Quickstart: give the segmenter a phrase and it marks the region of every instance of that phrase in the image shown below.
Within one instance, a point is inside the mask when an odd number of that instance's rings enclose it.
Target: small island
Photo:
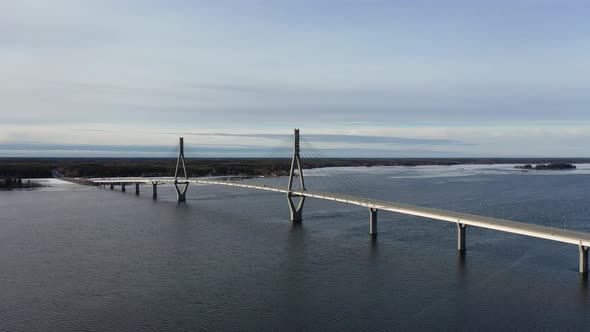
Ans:
[[[576,166],[572,164],[564,163],[550,163],[548,164],[539,164],[534,166],[530,164],[522,165],[518,165],[513,168],[519,169],[526,170],[567,170],[576,169]]]
[[[39,183],[33,182],[30,180],[23,181],[23,179],[19,177],[7,177],[3,178],[0,178],[0,190],[19,189],[26,189],[42,187]]]

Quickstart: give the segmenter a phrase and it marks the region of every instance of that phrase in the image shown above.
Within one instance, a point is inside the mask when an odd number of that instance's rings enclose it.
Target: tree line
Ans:
[[[173,176],[176,165],[176,159],[142,158],[31,158],[27,159],[19,158],[0,158],[0,178],[31,178],[68,177],[72,178],[85,177],[132,177]],[[368,167],[377,166],[410,166],[509,163],[543,164],[556,163],[588,163],[590,159],[581,158],[568,160],[546,159],[480,159],[443,158],[431,159],[426,158],[386,159],[369,159],[336,158],[332,159],[306,159],[302,162],[304,168],[360,166]],[[208,176],[240,175],[251,176],[280,176],[288,174],[291,160],[286,158],[282,159],[249,159],[213,158],[211,159],[186,159],[187,174],[189,177]]]

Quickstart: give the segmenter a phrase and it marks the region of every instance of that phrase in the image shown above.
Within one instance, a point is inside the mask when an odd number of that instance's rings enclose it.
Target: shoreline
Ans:
[[[14,177],[31,179],[38,178],[55,178],[78,184],[88,184],[85,178],[94,177],[147,177],[168,176],[175,173],[176,159],[144,158],[0,158],[0,174],[9,174]],[[384,167],[403,166],[407,167],[436,166],[502,165],[553,164],[590,164],[590,158],[412,158],[332,158],[328,159],[303,159],[303,169],[313,169],[335,167]],[[251,158],[211,158],[198,160],[192,159],[186,159],[187,172],[191,177],[210,176],[282,176],[288,174],[291,162],[290,158],[273,159]]]

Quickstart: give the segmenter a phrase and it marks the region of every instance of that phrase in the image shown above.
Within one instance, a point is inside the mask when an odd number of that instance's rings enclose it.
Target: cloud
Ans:
[[[331,143],[364,144],[379,144],[402,145],[464,145],[465,143],[456,140],[448,139],[409,138],[382,136],[354,135],[315,134],[306,134],[305,138],[312,142]],[[237,138],[241,137],[273,139],[284,139],[287,135],[275,134],[265,134],[261,133],[245,134],[211,133],[190,133],[185,135],[216,137],[226,137]]]
[[[165,146],[118,145],[88,145],[82,144],[78,145],[72,144],[28,144],[15,143],[11,144],[0,144],[0,150],[9,151],[68,151],[74,154],[79,151],[111,152],[128,152],[132,153],[137,152],[143,152],[158,153],[169,152],[169,147]]]
[[[5,144],[0,144],[0,156],[7,157],[70,157],[74,158],[93,157],[120,157],[124,158],[141,157],[166,158],[177,158],[178,146],[140,145],[130,145],[64,144],[33,144],[7,143]],[[245,145],[199,144],[200,145],[185,146],[185,155],[187,159],[195,159],[211,157],[264,157],[268,151],[267,147]],[[288,154],[273,156],[276,158],[287,158]]]
[[[41,144],[0,144],[0,156],[9,157],[71,157],[75,158],[90,157],[121,157],[125,158],[136,157],[171,158],[176,158],[177,152],[176,148],[171,149],[167,146],[107,145]],[[185,154],[188,160],[194,159],[223,157],[228,158],[242,157],[253,158],[291,158],[291,149],[284,149],[269,155],[269,148],[264,146],[234,145],[209,145],[199,144],[186,147]],[[465,157],[470,155],[461,152],[451,151],[442,151],[415,149],[388,149],[370,148],[359,150],[353,150],[345,148],[329,148],[321,150],[323,154],[331,158],[397,158],[450,157]],[[316,154],[304,154],[304,158],[317,158]]]
[[[173,145],[179,132],[199,133],[199,143],[238,144],[272,147],[283,135],[272,136],[296,126],[306,130],[304,137],[328,149],[342,148],[355,153],[385,155],[393,148],[417,148],[435,154],[448,153],[511,155],[520,153],[588,155],[590,148],[588,133],[590,117],[590,49],[586,33],[590,28],[586,15],[589,4],[577,2],[564,5],[551,1],[463,2],[456,6],[429,1],[404,4],[391,1],[298,1],[294,2],[210,1],[42,1],[5,1],[0,12],[0,142],[55,144],[57,148],[79,150],[69,143],[86,144],[97,153],[132,153],[152,153],[141,147],[169,142]],[[106,151],[97,145],[117,145],[120,141],[130,149]],[[35,146],[22,147],[30,153]]]

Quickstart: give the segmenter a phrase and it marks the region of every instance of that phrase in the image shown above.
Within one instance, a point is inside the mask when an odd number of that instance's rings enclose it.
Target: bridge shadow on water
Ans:
[[[587,311],[590,306],[590,301],[589,297],[590,295],[588,292],[589,283],[589,279],[588,274],[580,274],[580,282],[579,291],[576,293],[577,301],[579,304],[580,308],[582,308]]]
[[[379,257],[379,249],[378,234],[377,234],[370,235],[369,259],[373,262],[376,262]]]
[[[589,279],[588,274],[580,274],[580,289],[583,291],[587,291],[588,289],[589,283]]]
[[[468,279],[469,271],[468,266],[467,251],[463,250],[465,251],[458,251],[457,254],[457,282],[459,287],[466,287],[468,284]]]
[[[588,289],[588,273],[584,274],[580,274],[580,285],[582,288],[583,289]]]

